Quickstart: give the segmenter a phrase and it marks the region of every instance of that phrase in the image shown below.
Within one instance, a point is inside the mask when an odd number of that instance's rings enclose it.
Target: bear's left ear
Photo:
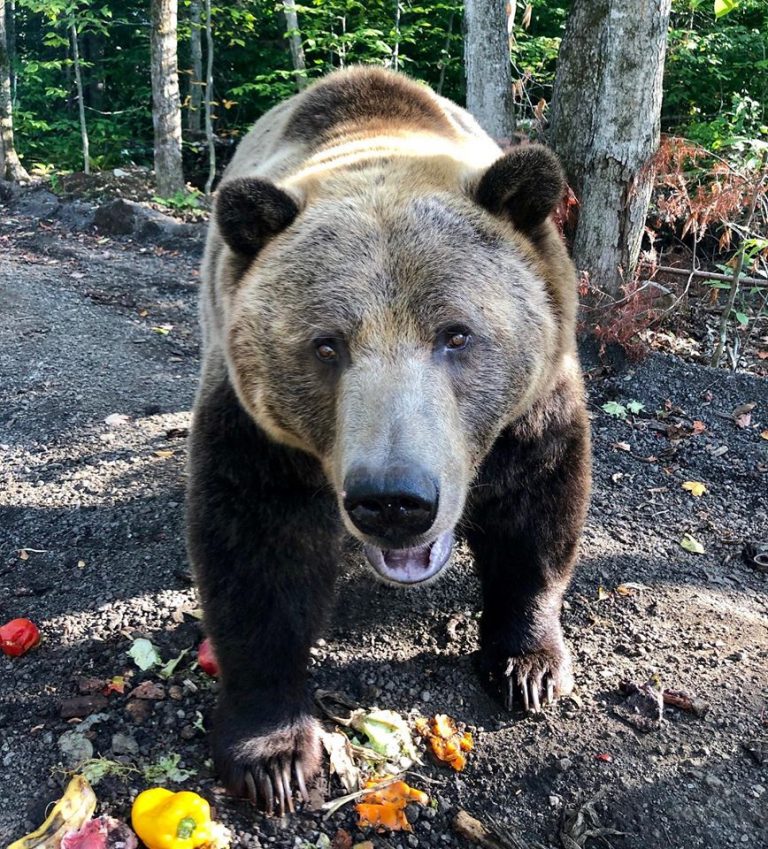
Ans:
[[[475,190],[475,200],[494,215],[510,218],[516,228],[524,232],[530,232],[543,222],[553,211],[562,198],[565,188],[565,179],[558,159],[547,147],[535,144],[525,144],[507,153],[492,164],[482,176]]]
[[[217,192],[215,207],[215,217],[223,239],[232,250],[244,255],[253,256],[258,253],[267,241],[290,225],[299,213],[298,204],[292,196],[269,181],[256,177],[233,179],[224,183]]]

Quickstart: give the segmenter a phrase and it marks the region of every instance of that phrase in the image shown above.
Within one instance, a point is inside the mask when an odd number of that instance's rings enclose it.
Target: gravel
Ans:
[[[507,716],[476,684],[472,653],[477,649],[478,588],[467,552],[460,548],[450,575],[428,591],[405,591],[373,583],[354,552],[340,583],[335,620],[312,656],[313,685],[403,713],[445,712],[475,728],[475,750],[461,776],[426,761],[411,780],[437,800],[436,807],[410,812],[414,833],[383,835],[358,830],[350,805],[324,821],[316,810],[271,821],[224,794],[212,773],[205,736],[216,685],[193,666],[192,650],[165,682],[165,699],[129,696],[139,684],[159,680],[138,670],[126,653],[136,636],[151,638],[165,662],[196,646],[202,634],[184,552],[182,514],[186,433],[198,366],[196,311],[197,253],[69,229],[66,215],[43,222],[26,207],[0,209],[0,621],[26,615],[40,625],[43,645],[21,658],[0,657],[0,756],[4,778],[0,804],[0,846],[35,828],[64,785],[66,768],[88,751],[123,763],[123,776],[107,776],[95,787],[103,812],[128,820],[132,798],[148,784],[142,769],[165,764],[164,785],[200,791],[237,835],[236,845],[294,849],[301,844],[324,845],[341,829],[382,849],[462,846],[450,823],[460,807],[486,823],[499,822],[523,840],[558,847],[562,813],[601,795],[595,809],[603,825],[625,833],[607,839],[615,847],[767,847],[765,714],[768,703],[768,577],[741,557],[745,544],[768,540],[768,442],[759,435],[768,428],[767,382],[751,374],[716,371],[661,353],[611,372],[586,357],[595,453],[594,494],[577,573],[563,621],[575,657],[577,692],[540,717]],[[652,676],[709,704],[703,716],[666,707],[661,730],[642,732],[622,718],[620,680],[643,683]],[[90,717],[62,715],[62,707],[92,693],[82,679],[104,680],[126,675],[125,694],[112,692]],[[608,400],[644,403],[644,411],[621,422],[600,409]],[[738,428],[729,415],[739,403],[757,402],[749,426]],[[704,555],[690,554],[679,545],[684,532],[702,542]],[[709,492],[696,499],[680,485],[691,480],[705,483]],[[336,780],[323,777],[318,792],[338,796]],[[44,207],[52,217],[58,207],[46,195]],[[707,429],[690,436],[694,419]]]

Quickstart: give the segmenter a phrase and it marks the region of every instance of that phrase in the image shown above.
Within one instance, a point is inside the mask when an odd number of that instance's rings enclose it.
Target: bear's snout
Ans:
[[[426,470],[417,466],[393,465],[382,469],[356,467],[347,474],[343,487],[343,506],[354,526],[365,535],[372,537],[393,548],[405,548],[430,530],[437,515],[439,503],[439,485]]]

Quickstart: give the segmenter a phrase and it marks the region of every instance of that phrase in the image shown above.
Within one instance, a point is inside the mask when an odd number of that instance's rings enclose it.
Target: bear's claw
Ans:
[[[509,657],[501,684],[502,698],[505,708],[509,711],[513,710],[517,702],[522,696],[522,706],[525,712],[540,713],[542,708],[553,704],[556,700],[557,696],[566,694],[564,687],[569,686],[564,682],[558,685],[556,681],[557,673],[548,669],[544,671],[531,669],[527,662],[529,658],[525,656],[521,658]]]
[[[297,792],[303,803],[309,801],[302,765],[298,761],[293,763],[293,781],[289,762],[284,760],[270,764],[268,768],[258,767],[247,769],[244,774],[245,795],[253,804],[264,809],[267,815],[273,815],[276,803],[278,815],[295,812],[294,796]]]
[[[570,657],[564,646],[561,650],[551,651],[543,649],[519,655],[509,655],[494,663],[486,664],[489,682],[493,684],[506,710],[511,711],[520,707],[527,713],[540,713],[542,708],[553,704],[559,696],[566,695],[572,691],[574,685]]]
[[[235,716],[219,707],[220,722],[215,727],[214,752],[217,769],[230,792],[237,796],[246,798],[271,816],[277,810],[278,815],[295,812],[295,797],[308,802],[307,781],[318,771],[320,763],[320,748],[316,720],[306,714],[281,723],[275,722],[269,731],[262,727],[250,732],[248,727],[250,716],[240,712]]]

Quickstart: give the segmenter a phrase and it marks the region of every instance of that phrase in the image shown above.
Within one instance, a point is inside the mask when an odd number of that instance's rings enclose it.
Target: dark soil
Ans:
[[[354,557],[340,584],[335,623],[313,655],[313,685],[408,715],[446,712],[472,727],[476,744],[465,772],[456,775],[426,760],[412,781],[437,801],[415,816],[412,835],[359,832],[351,805],[324,821],[318,811],[267,820],[245,803],[226,798],[211,771],[204,727],[215,699],[215,683],[192,664],[201,633],[185,558],[182,516],[185,440],[198,365],[196,310],[197,255],[70,229],[81,217],[17,207],[0,207],[0,622],[25,615],[39,624],[44,642],[23,658],[0,657],[0,846],[39,825],[48,802],[58,797],[79,756],[66,748],[73,738],[97,755],[140,768],[175,753],[191,777],[166,785],[197,790],[215,804],[218,816],[236,832],[236,846],[317,844],[341,828],[379,848],[465,846],[450,824],[458,808],[503,825],[526,845],[565,846],[560,834],[563,813],[593,799],[600,822],[625,834],[580,842],[590,847],[768,847],[768,765],[759,752],[768,750],[768,575],[742,553],[746,546],[768,540],[768,385],[759,375],[712,370],[662,353],[609,371],[587,356],[594,439],[594,494],[577,573],[563,619],[576,662],[577,692],[540,716],[507,715],[478,687],[471,654],[477,649],[478,590],[469,557],[461,550],[449,575],[430,590],[408,592],[377,585]],[[684,690],[710,705],[704,716],[667,707],[660,730],[641,730],[618,686],[624,678],[642,684],[655,672],[665,687]],[[128,693],[157,674],[140,672],[126,654],[135,636],[151,637],[165,661],[191,648],[164,687],[163,699],[137,699]],[[102,810],[128,820],[132,798],[147,784],[139,771],[109,777],[95,786]],[[641,401],[644,411],[621,421],[601,409],[609,401]],[[131,677],[125,694],[98,698],[99,682],[120,674]],[[745,401],[757,404],[740,428],[729,414]],[[705,554],[688,553],[679,543],[688,532],[704,546]],[[684,481],[703,481],[709,491],[697,499],[681,488]],[[320,790],[338,796],[339,786],[325,779]]]

